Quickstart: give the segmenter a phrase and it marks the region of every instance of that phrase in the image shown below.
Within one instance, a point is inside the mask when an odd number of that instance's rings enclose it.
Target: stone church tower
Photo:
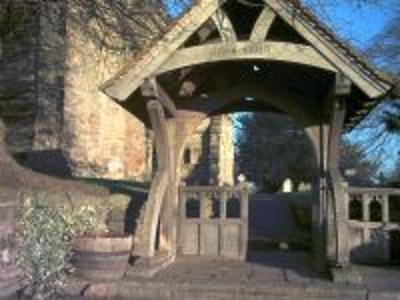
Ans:
[[[114,73],[142,46],[147,45],[154,37],[159,35],[164,23],[162,17],[145,19],[146,30],[136,26],[137,34],[128,40],[124,38],[118,25],[107,27],[103,24],[113,24],[116,15],[107,15],[107,10],[98,12],[94,1],[77,2],[82,6],[67,5],[75,2],[71,1],[38,1],[22,8],[18,6],[1,7],[1,12],[10,11],[10,17],[17,17],[22,10],[28,13],[22,17],[23,22],[16,27],[14,32],[8,33],[1,30],[0,43],[0,116],[7,126],[7,142],[9,150],[19,157],[21,162],[35,169],[57,175],[65,175],[69,173],[74,176],[120,179],[148,180],[150,175],[147,161],[148,143],[146,130],[141,122],[112,101],[99,90],[99,86]],[[110,20],[99,25],[99,18],[91,16],[96,13]]]
[[[183,162],[181,168],[181,181],[189,185],[216,185],[221,186],[234,184],[234,153],[233,134],[232,121],[229,115],[223,115],[206,119],[197,130],[197,131],[191,138],[184,152]]]
[[[133,23],[135,34],[126,39],[120,35],[120,28],[106,28],[90,15],[95,7],[78,6],[66,7],[67,1],[39,1],[34,4],[15,34],[0,33],[0,117],[7,125],[7,142],[9,150],[19,157],[22,163],[37,170],[60,176],[69,175],[81,177],[94,177],[114,179],[132,179],[138,181],[149,181],[151,176],[152,145],[149,134],[141,121],[131,115],[100,91],[99,86],[121,68],[135,53],[139,48],[148,44],[152,39],[160,34],[165,25],[163,17],[148,16],[144,21],[147,25],[142,28]],[[203,169],[207,169],[196,182],[221,184],[232,183],[231,170],[222,166],[234,156],[228,140],[231,135],[227,117],[219,117],[211,120],[210,126],[205,129],[204,138],[208,142],[200,142],[203,138],[201,133],[194,138],[191,146],[193,157],[202,151],[207,154]],[[189,170],[199,165],[200,156],[196,156],[197,161],[184,166],[188,175],[192,179]],[[115,15],[107,15],[107,11],[101,11],[102,17],[113,19]],[[203,178],[212,178],[210,182]],[[204,145],[206,149],[199,150]]]

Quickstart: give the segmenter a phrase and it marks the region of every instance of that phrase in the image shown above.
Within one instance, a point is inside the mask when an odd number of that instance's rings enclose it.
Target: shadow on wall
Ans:
[[[66,159],[60,150],[46,150],[42,151],[34,151],[22,153],[14,154],[14,157],[19,164],[23,166],[36,172],[42,173],[48,175],[61,178],[71,178],[72,176],[71,170]]]
[[[384,265],[393,266],[393,265],[400,266],[400,231],[384,231],[383,228],[378,228],[370,231],[370,237],[368,243],[361,243],[357,246],[352,249],[350,255],[352,262],[357,263],[369,265],[384,266]],[[362,235],[361,230],[358,235]]]

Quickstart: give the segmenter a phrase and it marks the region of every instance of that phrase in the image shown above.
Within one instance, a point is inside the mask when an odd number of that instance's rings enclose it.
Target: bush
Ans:
[[[135,194],[135,198],[129,195],[120,194],[116,194],[105,196],[100,196],[86,195],[78,193],[55,193],[42,192],[34,194],[39,197],[39,199],[42,204],[58,211],[64,214],[70,214],[82,207],[87,206],[96,208],[96,219],[107,224],[110,231],[122,234],[125,232],[132,233],[137,216],[136,213],[139,213],[143,203],[147,198],[147,194]],[[105,210],[108,213],[104,214]]]
[[[24,293],[31,299],[52,299],[63,288],[67,274],[72,271],[70,260],[72,251],[72,239],[76,236],[94,227],[96,223],[96,212],[91,206],[83,206],[79,209],[73,212],[65,213],[61,213],[54,209],[42,204],[37,197],[25,197],[23,206],[22,217],[22,222],[18,239],[19,243],[18,265],[24,272],[25,277],[24,286]]]

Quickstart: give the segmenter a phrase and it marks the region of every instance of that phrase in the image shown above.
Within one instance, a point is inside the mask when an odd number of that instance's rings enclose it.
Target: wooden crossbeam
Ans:
[[[178,110],[173,100],[172,99],[164,89],[157,81],[155,77],[148,79],[142,86],[142,96],[148,97],[153,99],[156,98],[162,105],[165,109],[168,115],[172,117],[176,117],[178,113]]]
[[[265,41],[268,33],[273,23],[277,16],[275,12],[271,10],[267,5],[261,13],[255,24],[250,37],[250,40],[254,42],[261,42]]]

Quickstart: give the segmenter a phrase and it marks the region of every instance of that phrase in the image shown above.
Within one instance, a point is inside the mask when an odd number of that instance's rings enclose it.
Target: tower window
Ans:
[[[185,148],[184,157],[184,164],[191,164],[191,151],[188,147],[186,150]]]

